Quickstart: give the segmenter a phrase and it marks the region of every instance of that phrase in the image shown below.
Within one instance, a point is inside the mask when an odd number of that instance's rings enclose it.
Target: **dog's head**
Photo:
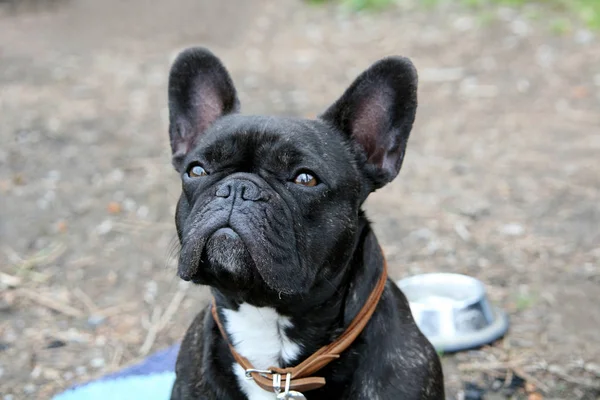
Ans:
[[[176,224],[181,247],[178,272],[181,278],[212,286],[241,300],[278,298],[307,294],[317,283],[335,275],[336,269],[347,263],[357,240],[360,208],[369,193],[391,181],[399,172],[416,112],[417,74],[411,62],[404,58],[387,58],[376,63],[358,77],[340,98],[316,120],[240,115],[238,98],[230,76],[219,60],[206,49],[194,48],[182,52],[172,66],[169,82],[170,136],[174,167],[181,174],[182,190],[176,213]]]

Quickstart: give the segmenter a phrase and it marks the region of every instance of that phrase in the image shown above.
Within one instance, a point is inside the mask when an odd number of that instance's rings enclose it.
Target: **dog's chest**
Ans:
[[[289,339],[285,331],[293,326],[289,318],[279,315],[274,308],[266,307],[256,307],[243,303],[238,310],[224,310],[225,321],[224,322],[225,328],[231,337],[233,345],[238,353],[249,360],[256,369],[267,369],[272,366],[280,367],[282,361],[288,362],[297,358],[301,351],[301,347]],[[275,400],[275,394],[262,389],[251,380],[245,378],[244,370],[239,364],[233,363],[233,370],[243,391],[250,400]]]

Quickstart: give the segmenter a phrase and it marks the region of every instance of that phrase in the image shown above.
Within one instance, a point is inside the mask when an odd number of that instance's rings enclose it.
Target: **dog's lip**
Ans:
[[[209,240],[222,236],[232,240],[238,240],[243,241],[240,235],[229,225],[226,225],[215,228],[213,232],[206,235],[202,241],[202,245],[196,248],[201,249],[200,255],[205,253],[205,247]],[[181,269],[181,257],[180,260],[180,266],[178,269],[178,276],[185,281],[191,281],[195,283],[200,283],[200,264],[202,257],[202,255],[196,261],[197,265],[192,268]]]
[[[221,235],[226,236],[233,239],[239,239],[240,235],[234,230],[229,226],[225,226],[227,227],[222,227],[218,229],[208,237],[215,237]]]

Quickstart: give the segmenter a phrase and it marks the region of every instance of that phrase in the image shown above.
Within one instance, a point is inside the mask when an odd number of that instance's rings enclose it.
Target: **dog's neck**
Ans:
[[[239,353],[250,360],[255,368],[262,369],[272,366],[285,367],[294,366],[323,346],[332,342],[344,331],[363,306],[381,275],[383,268],[383,258],[379,250],[379,245],[365,218],[361,223],[360,233],[352,256],[345,266],[323,282],[322,286],[314,288],[306,297],[306,301],[300,300],[295,304],[270,307],[257,307],[247,303],[236,303],[214,290],[218,312],[231,342]]]

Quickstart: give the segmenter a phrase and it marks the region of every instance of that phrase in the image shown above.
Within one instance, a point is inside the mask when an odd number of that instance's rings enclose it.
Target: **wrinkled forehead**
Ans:
[[[309,120],[280,117],[231,115],[221,118],[213,125],[199,143],[198,150],[210,161],[219,161],[241,157],[245,159],[254,158],[256,162],[267,161],[275,161],[281,164],[293,165],[304,163],[308,161],[320,164],[337,163],[347,161],[349,155],[341,135],[323,122],[318,120]]]

